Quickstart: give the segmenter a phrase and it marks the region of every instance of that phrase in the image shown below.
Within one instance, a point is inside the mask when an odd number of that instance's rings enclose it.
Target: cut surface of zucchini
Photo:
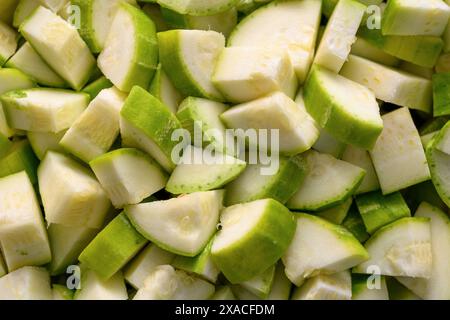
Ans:
[[[329,275],[318,275],[308,280],[301,286],[295,289],[292,296],[291,300],[351,300],[352,294],[352,290],[351,277],[349,271],[344,271]]]
[[[50,277],[47,270],[44,268],[38,267],[26,266],[10,273],[0,278],[0,300],[52,300],[52,291],[50,283]]]
[[[126,289],[125,282],[123,276],[120,271],[109,279],[105,280],[100,277],[93,271],[84,267],[80,270],[82,270],[81,281],[80,280],[81,289],[77,290],[74,295],[74,300],[128,300],[128,295]]]

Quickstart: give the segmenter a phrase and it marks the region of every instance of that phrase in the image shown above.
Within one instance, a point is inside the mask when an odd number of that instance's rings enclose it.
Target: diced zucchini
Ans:
[[[17,129],[41,132],[51,132],[56,133],[69,128],[88,105],[89,95],[66,90],[47,88],[35,88],[29,89],[11,91],[1,96],[1,101],[3,105],[8,122],[13,128]]]
[[[95,59],[90,52],[89,49],[73,26],[54,13],[50,10],[41,6],[20,26],[20,31],[24,37],[44,60],[75,90],[80,90],[86,83],[89,79],[90,74],[95,65]]]
[[[2,40],[0,44],[0,67],[2,67],[11,56],[16,52],[17,46],[17,36],[18,38],[17,32],[6,24],[0,21],[0,39]]]
[[[26,89],[35,87],[36,83],[20,70],[12,68],[0,68],[0,95],[14,90],[21,89]]]
[[[215,14],[223,12],[228,10],[236,4],[237,0],[188,0],[184,1],[172,0],[156,0],[156,2],[161,5],[161,7],[169,8],[170,9],[181,14],[187,14],[197,16],[206,16]]]
[[[231,47],[223,49],[219,57],[212,76],[213,83],[228,101],[235,103],[241,103],[251,101],[269,94],[276,91],[281,91],[291,98],[294,98],[298,88],[298,82],[289,56],[286,51],[272,48],[252,47]]]
[[[106,153],[111,147],[118,136],[120,131],[119,122],[120,111],[126,99],[126,95],[114,87],[102,90],[91,102],[81,115],[77,118],[64,135],[60,142],[61,146],[67,151],[71,153],[87,163],[96,158]]]
[[[433,92],[433,114],[435,117],[447,115],[450,115],[450,73],[440,73],[434,74],[432,78]]]
[[[361,216],[364,222],[367,231],[372,234],[380,228],[402,218],[411,216],[411,212],[402,196],[399,192],[394,193],[384,196],[378,190],[367,194],[356,197],[356,203]]]
[[[390,35],[426,35],[441,36],[445,29],[450,16],[450,9],[444,1],[440,0],[389,0],[383,15],[381,25],[383,34]]]
[[[355,204],[353,204],[350,208],[348,213],[342,224],[343,228],[344,227],[349,231],[357,238],[359,242],[364,243],[370,236],[367,232],[363,221],[361,217]]]
[[[52,291],[50,283],[50,277],[46,269],[37,267],[26,266],[8,274],[0,278],[0,300],[52,300]]]
[[[295,220],[293,214],[285,207],[273,199],[266,199],[232,206],[222,211],[220,219],[221,228],[214,240],[211,250],[213,261],[231,283],[240,283],[251,279],[261,274],[277,261],[279,260],[290,244],[295,231]]]
[[[32,185],[26,173],[24,171],[0,179],[0,240],[2,252],[7,266],[10,272],[25,266],[39,266],[48,263],[51,259],[51,255],[49,243],[40,208]]]
[[[248,202],[261,199],[271,198],[276,200],[283,204],[287,202],[291,197],[298,190],[304,179],[307,169],[305,159],[301,156],[295,156],[291,157],[280,157],[277,171],[273,174],[263,174],[265,165],[261,164],[248,164],[244,172],[235,180],[226,186],[225,204],[228,206],[236,204]]]
[[[271,47],[286,49],[290,57],[298,78],[301,83],[305,80],[312,62],[315,45],[319,27],[321,12],[321,0],[297,0],[295,1],[274,1],[262,7],[257,9],[241,21],[231,34],[228,42],[229,46],[267,47],[269,43]]]
[[[140,288],[132,300],[204,300],[209,298],[214,294],[215,288],[212,284],[195,276],[191,276],[181,270],[176,270],[169,265],[163,265],[155,268],[146,279],[142,288]]]
[[[245,281],[240,284],[243,288],[262,299],[266,298],[269,294],[271,290],[273,284],[275,273],[275,264],[259,275],[249,280]]]
[[[98,66],[105,76],[121,91],[129,92],[135,86],[140,86],[147,89],[157,67],[158,53],[158,49],[155,26],[151,19],[144,13],[140,10],[132,5],[122,1],[118,7],[110,28],[103,50],[98,58]],[[111,1],[105,1],[108,5]]]
[[[352,288],[351,277],[349,271],[343,271],[341,272],[329,275],[318,275],[308,280],[300,287],[295,289],[292,296],[291,300],[351,300],[352,294]]]
[[[38,176],[39,188],[41,195],[47,222],[72,226],[83,226],[93,228],[98,228],[102,226],[110,204],[106,194],[91,172],[80,164],[68,157],[49,150],[38,168]]]
[[[164,105],[168,106],[173,113],[177,113],[178,108],[183,99],[181,93],[175,88],[170,80],[162,68],[161,64],[159,64],[148,91],[154,96],[160,100]]]
[[[351,233],[341,226],[333,224],[321,218],[306,214],[301,213],[296,215],[296,220],[297,226],[294,238],[283,257],[283,262],[285,266],[285,272],[287,276],[295,285],[299,286],[307,279],[320,274],[331,274],[346,270],[367,260],[370,257],[365,249]]]
[[[168,251],[185,256],[193,257],[199,254],[205,247],[215,232],[217,224],[219,221],[219,212],[222,208],[223,190],[192,193],[168,200],[158,201],[127,206],[125,212],[137,230],[147,238],[162,248]]]
[[[350,197],[342,203],[338,205],[322,211],[316,213],[316,215],[335,224],[342,224],[342,223],[346,217],[351,206],[353,202],[353,199],[354,198]]]
[[[306,175],[298,190],[287,203],[288,208],[295,210],[320,211],[334,206],[340,204],[349,198],[359,186],[365,175],[365,171],[362,169],[349,163],[339,160],[329,155],[319,153],[313,150],[311,150],[304,154],[306,161]],[[332,185],[327,182],[333,181]]]
[[[395,276],[418,277],[423,277],[430,278],[432,270],[432,252],[431,241],[430,222],[428,218],[403,218],[381,228],[364,244],[371,258],[352,269],[354,273],[371,273],[374,266],[378,268],[377,272],[382,275]]]
[[[102,76],[101,77],[87,85],[87,86],[83,88],[82,92],[89,94],[91,100],[94,100],[97,96],[102,90],[111,88],[113,85],[106,77]]]
[[[171,264],[175,257],[175,255],[171,253],[160,248],[154,244],[150,244],[143,250],[128,264],[124,270],[124,275],[127,282],[132,285],[135,289],[139,289],[143,287],[145,280],[156,267],[163,265]]]
[[[362,36],[358,35],[357,40],[353,44],[351,48],[351,54],[359,56],[388,66],[395,66],[399,64],[400,60],[397,58],[387,53],[380,49]]]
[[[280,260],[277,264],[274,277],[272,286],[270,291],[266,299],[267,300],[288,300],[290,296],[292,285],[291,281],[287,277],[284,271],[284,265]]]
[[[15,141],[12,145],[0,160],[0,177],[5,177],[22,171],[26,172],[32,184],[36,184],[37,180],[37,169],[39,162],[34,153],[27,140],[21,140],[19,141]]]
[[[14,12],[13,21],[13,25],[15,28],[19,28],[23,21],[30,16],[33,12],[35,10],[41,5],[44,5],[43,1],[37,0],[17,0],[18,4],[15,11]]]
[[[57,133],[45,132],[30,132],[32,131],[27,132],[27,137],[32,148],[39,160],[42,160],[45,156],[46,152],[50,150],[56,152],[63,153],[64,149],[60,145],[59,143],[67,130],[64,130]]]
[[[384,122],[384,129],[374,148],[370,152],[371,157],[378,177],[383,194],[388,194],[427,180],[430,178],[430,172],[420,138],[408,108],[401,108],[386,114],[382,117]]]
[[[116,273],[115,275],[110,278],[105,280],[100,277],[93,271],[87,269],[83,267],[82,269],[81,280],[80,284],[82,289],[76,291],[74,295],[74,300],[127,300],[128,296],[123,276],[121,272]]]
[[[429,113],[432,108],[432,85],[430,80],[382,65],[363,58],[351,55],[348,59],[341,71],[341,75],[362,85],[373,91],[376,97],[385,102],[389,102],[401,106],[419,110]]]
[[[345,150],[347,146],[344,142],[339,141],[331,135],[326,131],[322,129],[319,136],[317,140],[311,148],[321,153],[328,154],[338,159],[341,159]]]
[[[127,264],[146,244],[147,240],[136,231],[124,213],[121,213],[108,224],[90,243],[81,253],[78,260],[85,266],[94,271],[104,280],[109,279]]]
[[[402,61],[399,66],[400,69],[409,73],[412,74],[428,79],[432,79],[432,77],[434,73],[434,71],[432,67],[425,67],[414,64],[410,62],[404,61]]]
[[[373,284],[369,285],[370,278],[368,276],[359,274],[352,274],[352,300],[389,300],[389,295],[386,283],[385,277],[381,276],[379,278],[379,287],[377,287]]]
[[[224,100],[222,96],[212,83],[211,78],[217,60],[225,45],[225,39],[223,35],[214,31],[192,30],[172,30],[158,33],[159,53],[160,61],[164,70],[174,85],[180,92],[186,96],[195,96],[220,101]]]
[[[172,171],[175,167],[172,157],[172,149],[179,143],[172,140],[172,135],[174,131],[181,128],[181,124],[172,112],[156,98],[140,87],[135,86],[130,93],[121,111],[120,124],[120,131],[122,140],[124,145],[130,147],[136,147],[148,153],[167,171]]]
[[[315,56],[314,63],[326,68],[337,73],[340,71],[350,52],[352,44],[355,42],[357,32],[362,20],[366,6],[354,0],[340,0],[334,9],[332,14],[327,23],[326,27]]]

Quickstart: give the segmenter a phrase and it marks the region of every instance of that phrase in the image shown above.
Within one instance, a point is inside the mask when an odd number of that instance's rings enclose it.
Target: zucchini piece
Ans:
[[[228,10],[214,15],[202,16],[184,15],[172,10],[162,7],[161,11],[163,18],[167,25],[173,29],[185,29],[204,30],[208,31],[211,30],[221,33],[227,38],[236,25],[238,20],[238,16],[236,8],[232,8]]]
[[[118,7],[117,12],[112,22],[103,50],[98,58],[98,66],[105,76],[121,91],[128,92],[135,86],[140,86],[147,89],[157,67],[158,53],[158,48],[155,25],[149,17],[139,9],[127,3],[122,1]]]
[[[390,300],[421,300],[421,298],[416,295],[407,288],[400,283],[393,277],[386,277],[386,279],[389,295]]]
[[[431,276],[429,279],[419,278],[398,278],[399,281],[420,297],[427,300],[450,300],[450,278],[449,274],[450,266],[450,219],[448,215],[439,209],[423,201],[416,212],[414,217],[420,217],[429,218],[431,223],[432,266]]]
[[[428,218],[403,218],[381,228],[371,236],[371,238],[364,244],[371,258],[352,269],[354,273],[371,273],[371,267],[377,266],[381,275],[415,277],[423,277],[430,278],[432,270],[432,254],[431,241],[430,222]]]
[[[32,185],[26,173],[23,171],[0,179],[0,235],[1,247],[4,258],[9,271],[13,271],[24,266],[38,266],[48,263],[51,259],[51,255],[49,243],[40,208]]]
[[[442,117],[438,117],[431,119],[424,124],[424,125],[420,127],[420,135],[423,135],[435,132],[439,132],[445,125],[449,121],[449,117],[444,116]]]
[[[223,12],[228,10],[236,4],[237,0],[189,0],[185,1],[171,0],[155,0],[161,7],[167,8],[184,15],[185,14],[196,16],[207,16]]]
[[[86,108],[90,99],[87,94],[66,90],[47,88],[31,88],[33,89],[16,90],[3,94],[0,98],[3,105],[8,122],[13,128],[30,131],[41,132],[51,132],[56,133],[69,128],[79,116]]]
[[[189,145],[184,149],[183,154],[178,165],[172,173],[166,185],[166,190],[173,194],[179,194],[218,189],[238,177],[246,168],[246,162],[224,154],[216,153],[213,155],[203,149],[194,147]]]
[[[339,0],[324,0],[322,9],[323,13],[326,17],[330,17],[337,4]],[[356,0],[359,2],[368,6],[370,5],[374,5],[381,6],[383,1],[384,0]]]
[[[66,87],[66,83],[64,79],[63,79],[49,67],[47,63],[43,60],[28,42],[25,42],[15,54],[10,58],[6,64],[7,67],[15,68],[21,71],[30,77],[34,81],[44,86],[48,86],[57,88],[61,88]]]
[[[111,147],[118,136],[120,131],[119,122],[120,111],[126,99],[126,95],[114,87],[112,88],[103,90],[92,100],[88,106],[69,128],[61,140],[60,143],[63,148],[87,163],[96,158],[106,153]]]
[[[232,285],[231,288],[232,291],[235,296],[236,296],[237,300],[261,300],[260,298],[249,291],[245,289],[240,285]]]
[[[47,230],[52,254],[52,259],[47,268],[52,276],[59,275],[65,273],[68,266],[76,264],[79,256],[85,247],[89,244],[99,231],[98,229],[83,227],[73,227],[56,224],[50,224]]]
[[[359,242],[364,243],[370,236],[367,232],[363,221],[361,217],[355,204],[353,204],[350,208],[348,213],[342,224],[343,228],[344,227],[349,231],[357,238]]]
[[[125,207],[125,212],[132,223],[137,229],[142,234],[148,239],[162,248],[173,253],[189,257],[193,257],[199,254],[205,247],[215,232],[217,224],[219,220],[219,212],[222,208],[223,190],[192,193],[168,200],[150,202]]]
[[[220,219],[222,228],[215,238],[211,250],[213,261],[231,283],[240,283],[251,279],[261,274],[279,260],[288,247],[294,235],[296,225],[293,214],[280,203],[272,199],[264,199],[229,207],[222,211]]]
[[[434,117],[442,116],[446,115],[450,115],[450,92],[449,94],[450,88],[450,73],[446,72],[447,73],[440,73],[434,74],[432,78],[433,94],[433,113]]]
[[[358,33],[357,39],[353,44],[351,48],[351,54],[365,58],[373,61],[379,63],[392,67],[396,66],[400,63],[400,59],[397,58],[387,53],[380,49],[362,36]]]
[[[275,264],[259,275],[249,280],[240,283],[240,286],[251,293],[255,295],[259,298],[263,299],[267,298],[271,290],[273,284],[275,273]]]
[[[318,33],[321,14],[321,0],[297,0],[295,1],[274,1],[254,11],[241,21],[231,34],[228,41],[228,46],[249,47],[267,47],[268,44],[273,47],[287,50],[299,81],[301,84],[305,80],[312,62],[316,39]]]
[[[44,208],[46,220],[49,223],[63,224],[69,226],[83,226],[93,228],[99,228],[102,226],[110,205],[110,203],[104,191],[91,172],[74,160],[66,156],[49,150],[40,165],[37,172],[40,191]]]
[[[17,46],[17,40],[18,36],[16,31],[0,20],[0,39],[2,39],[0,46],[0,67],[2,67],[12,55],[16,52]]]
[[[101,231],[96,236],[82,252],[79,257],[79,261],[85,266],[94,271],[99,275],[101,279],[105,280],[109,279],[127,264],[145,245],[148,241],[136,231],[124,213],[121,213],[115,218]]]
[[[344,142],[339,141],[327,132],[325,130],[321,130],[319,136],[317,140],[311,148],[321,153],[328,154],[338,159],[341,159],[345,150],[347,146]]]
[[[235,180],[226,186],[225,203],[228,206],[241,203],[250,202],[256,200],[270,198],[278,201],[283,204],[287,202],[292,195],[298,190],[304,179],[307,169],[305,159],[301,156],[294,156],[292,157],[280,157],[277,171],[273,174],[264,174],[265,167],[262,163],[254,164],[248,164],[244,172]]]
[[[296,231],[293,239],[282,259],[285,266],[285,272],[287,276],[295,285],[299,286],[308,278],[321,274],[332,274],[346,270],[361,263],[369,258],[368,253],[353,235],[343,227],[329,222],[321,218],[307,214],[300,213],[296,215]]]
[[[94,100],[97,96],[102,90],[111,88],[113,85],[106,77],[102,76],[96,80],[92,82],[84,88],[83,88],[82,92],[89,94],[91,100]]]
[[[39,164],[39,160],[36,157],[28,141],[26,140],[21,140],[19,141],[15,141],[12,145],[0,160],[0,177],[5,177],[22,171],[26,172],[32,184],[36,184],[37,180],[37,169]]]
[[[450,9],[446,3],[441,0],[389,0],[384,12],[381,23],[382,32],[386,35],[424,35],[441,36],[446,28],[450,15]]]
[[[67,286],[57,284],[53,284],[52,287],[52,293],[53,299],[51,300],[73,300],[74,292],[66,287]]]
[[[378,177],[383,194],[387,194],[392,193],[427,180],[430,178],[430,172],[418,132],[411,116],[410,111],[406,108],[401,108],[386,114],[382,117],[384,122],[384,129],[374,148],[370,152],[371,157]]]
[[[386,283],[385,277],[381,276],[379,280],[380,282],[380,288],[374,287],[372,288],[368,286],[368,282],[370,277],[366,275],[356,274],[352,274],[352,300],[389,300],[389,295]]]
[[[431,80],[434,73],[434,71],[432,67],[425,67],[414,64],[410,62],[404,61],[402,61],[399,66],[400,69],[409,73],[412,74]]]
[[[370,149],[375,143],[382,130],[383,124],[379,112],[379,107],[373,93],[364,86],[343,77],[316,65],[313,68],[305,85],[304,94],[306,109],[318,123],[324,129],[334,137],[340,141],[367,149]]]
[[[52,300],[52,291],[50,283],[50,277],[46,269],[38,267],[26,266],[8,274],[0,278],[0,300]]]
[[[175,268],[183,270],[189,273],[193,273],[204,279],[208,280],[209,282],[216,283],[220,270],[216,267],[212,261],[211,254],[211,248],[213,240],[211,240],[203,250],[201,253],[194,257],[190,257],[178,256],[175,257],[172,264]]]
[[[32,131],[27,132],[27,137],[30,144],[35,154],[39,160],[43,160],[47,151],[49,150],[61,153],[64,153],[64,149],[61,147],[59,143],[62,138],[66,132],[66,129],[57,133],[45,132],[30,132]]]
[[[276,264],[275,273],[272,286],[270,291],[266,299],[267,300],[289,300],[292,284],[285,274],[284,270],[284,266],[281,261]]]
[[[215,65],[219,56],[225,45],[225,39],[223,35],[214,31],[192,30],[171,30],[158,33],[159,53],[160,61],[164,70],[176,88],[185,96],[194,96],[201,97],[213,100],[222,101],[223,97],[219,91],[215,88],[211,80]]]
[[[365,40],[372,45],[388,54],[398,58],[423,67],[432,68],[436,63],[442,50],[444,43],[441,38],[433,36],[405,36],[383,35],[381,29],[370,29],[364,25],[358,32],[358,36]]]
[[[288,96],[293,99],[298,89],[298,82],[290,58],[286,51],[272,48],[250,47],[230,47],[224,49],[220,54],[212,76],[212,82],[228,101],[235,103],[241,103],[251,101],[265,96],[276,91],[284,92]]]
[[[167,180],[167,176],[163,169],[148,155],[136,149],[130,148],[123,148],[112,151],[94,159],[89,164],[93,171],[115,208],[122,208],[126,205],[139,203],[146,198],[164,188]]]
[[[36,83],[25,74],[21,71],[13,68],[0,68],[0,95],[14,90],[21,89],[26,89],[36,87]]]
[[[311,118],[304,108],[298,107],[302,103],[299,99],[296,103],[282,92],[276,92],[269,95],[250,102],[238,105],[224,112],[221,116],[222,120],[228,128],[247,130],[248,129],[265,130],[269,131],[268,135],[273,135],[273,130],[279,130],[279,141],[273,141],[271,136],[264,140],[259,139],[260,150],[279,142],[278,148],[280,153],[287,155],[295,155],[310,149],[315,140],[317,129],[311,122]],[[249,141],[253,145],[256,141]]]
[[[172,171],[175,167],[172,157],[172,149],[180,143],[172,140],[172,135],[177,129],[181,129],[181,124],[172,112],[156,98],[140,87],[137,86],[132,89],[121,110],[120,125],[120,131],[122,140],[124,145],[130,147],[135,147],[147,152],[168,172]]]
[[[91,71],[95,68],[95,59],[90,52],[89,49],[73,26],[54,13],[50,10],[41,6],[20,26],[20,31],[23,36],[32,46],[51,68],[55,70],[73,89],[79,90],[88,82]]]
[[[235,155],[234,145],[231,145],[229,141],[234,141],[234,136],[229,132],[227,131],[219,116],[227,110],[227,105],[217,102],[205,99],[193,97],[187,97],[180,105],[176,115],[180,122],[183,128],[189,131],[191,135],[191,139],[196,147],[200,147],[200,145],[211,148],[218,152],[232,156]],[[204,140],[197,143],[196,141],[196,137],[200,133]]]
[[[317,212],[316,215],[330,222],[338,225],[343,223],[353,202],[353,199],[354,198],[350,197],[342,203],[336,206],[330,208],[323,211]]]
[[[134,300],[204,300],[209,298],[215,293],[215,287],[208,282],[197,277],[188,275],[188,274],[181,270],[176,270],[169,265],[163,265],[155,268],[146,279],[143,287],[139,289],[133,299]]]
[[[341,75],[366,87],[374,92],[376,97],[382,101],[392,103],[397,105],[430,113],[432,108],[432,85],[430,80],[420,77],[376,63],[360,57],[354,56],[349,56],[348,60],[345,64],[341,71]]]
[[[136,6],[136,0],[71,0],[71,4],[79,7],[81,15],[80,18],[80,27],[79,32],[85,42],[93,53],[97,53],[101,52],[105,45],[107,37],[111,27],[114,18],[119,6],[122,2],[126,2]]]
[[[48,8],[45,3],[45,0],[18,0],[18,4],[15,11],[14,10],[13,23],[13,27],[18,28],[19,28],[22,23],[41,5]]]
[[[163,265],[171,264],[175,257],[175,255],[171,253],[160,248],[154,244],[151,243],[143,250],[125,267],[124,272],[124,276],[127,282],[131,285],[137,290],[143,287],[145,280],[156,267]]]
[[[306,161],[306,175],[298,190],[287,203],[287,207],[294,210],[319,211],[333,207],[342,203],[350,197],[359,186],[365,175],[365,171],[362,169],[349,163],[339,160],[329,155],[318,153],[312,149],[303,155]],[[333,184],[329,185],[329,181],[333,181]]]
[[[434,132],[427,134],[423,136],[421,136],[421,141],[425,151],[428,145],[439,133],[439,131],[435,131],[437,132]]]
[[[236,298],[233,293],[231,288],[228,286],[222,286],[220,287],[216,287],[216,289],[214,295],[209,299],[212,300],[236,300]]]
[[[308,280],[300,287],[295,289],[292,296],[291,300],[351,300],[352,294],[352,286],[350,272],[348,271],[343,271],[341,272],[329,275],[318,275]]]
[[[368,233],[372,234],[380,228],[402,218],[411,216],[410,210],[402,196],[399,192],[397,192],[384,196],[378,190],[367,194],[356,197],[355,201]]]
[[[314,63],[326,68],[334,72],[339,73],[350,52],[352,44],[356,41],[356,34],[361,23],[366,7],[366,6],[354,0],[340,0],[335,7],[331,16],[328,21],[314,59]]]
[[[174,113],[176,113],[181,102],[182,102],[183,98],[181,94],[174,86],[162,68],[161,64],[159,64],[148,91],[154,96],[160,100],[164,105],[168,106],[170,110]]]
[[[365,170],[366,174],[362,182],[358,188],[355,192],[355,194],[361,194],[377,190],[381,187],[380,186],[376,172],[371,158],[368,151],[354,146],[348,145],[343,153],[342,160],[346,161],[359,167]]]
[[[110,278],[105,280],[98,276],[94,271],[82,268],[81,285],[81,289],[76,291],[74,295],[74,300],[128,300],[128,294],[126,288],[124,279],[122,274],[120,271],[118,272]]]

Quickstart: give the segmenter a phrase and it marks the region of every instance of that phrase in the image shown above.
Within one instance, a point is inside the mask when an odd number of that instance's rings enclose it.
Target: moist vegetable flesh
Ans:
[[[350,300],[425,299],[450,300],[450,93],[450,0],[0,0],[0,300]]]

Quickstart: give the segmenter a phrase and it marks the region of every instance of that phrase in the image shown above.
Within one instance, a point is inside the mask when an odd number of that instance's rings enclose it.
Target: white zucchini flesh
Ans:
[[[389,54],[378,48],[363,38],[358,36],[356,40],[353,44],[351,48],[351,54],[365,58],[370,60],[376,62],[392,67],[396,66],[400,63],[400,59],[397,58]]]
[[[350,271],[343,271],[330,275],[318,275],[308,280],[301,286],[295,289],[292,296],[291,300],[351,300],[352,294]]]
[[[67,90],[47,88],[33,88],[29,89],[11,91],[1,96],[1,101],[3,105],[8,122],[13,128],[23,130],[41,132],[51,132],[56,133],[69,128],[88,105],[89,97],[87,94]]]
[[[47,270],[39,267],[26,266],[16,270],[0,278],[0,300],[52,300],[53,296],[50,284],[50,277]]]
[[[285,272],[290,281],[299,286],[307,279],[320,274],[331,274],[346,270],[361,263],[369,258],[368,253],[355,237],[342,226],[336,225],[318,217],[306,214],[297,214],[297,226],[295,235],[288,249],[285,253],[282,259],[285,266]]]
[[[260,298],[264,299],[268,296],[271,290],[273,284],[275,273],[275,264],[261,274],[249,280],[245,281],[240,284],[243,288],[254,294]]]
[[[17,35],[16,31],[0,20],[0,41],[1,39],[0,48],[0,67],[4,65],[9,58],[16,52],[17,46]]]
[[[310,149],[305,155],[308,170],[306,171],[306,175],[299,189],[286,204],[289,209],[299,210],[318,211],[332,207],[343,202],[354,193],[359,186],[365,175],[365,171],[359,167],[349,163],[337,159],[327,154],[322,154]],[[328,181],[333,181],[333,184],[329,184]]]
[[[320,134],[318,138],[311,148],[321,153],[328,154],[338,159],[341,159],[345,150],[347,145],[343,142],[339,141],[326,131],[324,130],[320,130]]]
[[[207,244],[216,230],[216,226],[219,221],[219,212],[222,208],[223,190],[214,191],[198,192],[181,196],[173,199],[132,205],[125,207],[125,211],[128,217],[137,230],[147,238],[162,248],[170,252],[181,255],[193,257],[200,253]]]
[[[95,65],[95,59],[78,33],[76,28],[48,9],[41,6],[21,25],[20,30],[22,34],[38,53],[62,78],[66,80],[73,89],[79,90],[86,84]]]
[[[181,102],[182,102],[183,98],[181,94],[174,86],[167,75],[162,68],[161,64],[159,64],[156,72],[151,83],[148,91],[157,98],[165,105],[175,114],[176,114]]]
[[[136,289],[141,289],[144,285],[145,280],[151,273],[155,268],[161,265],[166,265],[171,264],[176,255],[171,253],[160,248],[154,244],[149,244],[146,248],[139,253],[124,269],[124,276],[126,281],[130,284]]]
[[[365,5],[353,0],[340,0],[337,4],[327,24],[323,35],[313,62],[327,68],[332,71],[338,73],[344,64],[351,50],[352,45],[356,39],[356,33],[362,20],[366,7]]]
[[[148,155],[136,149],[130,148],[123,148],[112,151],[94,159],[89,164],[112,203],[117,208],[123,208],[125,205],[136,204],[160,190],[163,189],[167,181],[167,176],[163,169]]]
[[[292,285],[291,281],[287,277],[284,271],[284,266],[281,261],[276,265],[275,273],[272,286],[270,291],[266,299],[267,300],[288,300],[290,296]]]
[[[378,268],[378,271],[381,275],[394,276],[419,277],[430,278],[432,270],[432,250],[431,243],[430,220],[427,218],[416,217],[412,218],[403,218],[381,228],[365,243],[365,247],[370,255],[370,259],[353,268],[353,272],[358,273],[371,273],[374,266]]]
[[[187,14],[197,16],[205,16],[212,15],[218,13],[224,12],[232,7],[236,4],[237,0],[188,0],[184,1],[172,0],[156,0],[156,2],[163,7],[168,8],[177,12],[181,14]]]
[[[259,141],[259,147],[263,149],[269,148],[278,141],[271,141],[272,130],[279,130],[279,152],[288,155],[294,155],[310,149],[317,131],[317,128],[311,125],[311,118],[307,112],[298,105],[302,103],[300,100],[297,104],[285,94],[281,92],[276,92],[269,95],[247,103],[240,104],[224,112],[220,117],[226,126],[230,128],[247,130],[248,129],[263,129],[268,130],[268,141]]]
[[[20,70],[26,74],[38,83],[42,85],[53,87],[66,87],[66,82],[58,74],[51,69],[48,65],[39,55],[27,41],[17,51],[8,61],[6,65],[10,67],[15,68]]]
[[[256,10],[240,22],[231,35],[228,42],[229,46],[266,47],[269,42],[272,46],[286,49],[290,57],[300,83],[304,81],[308,73],[312,61],[316,39],[318,33],[321,11],[321,1],[317,0],[307,0],[301,1],[297,0],[286,2],[276,1]]]
[[[64,155],[49,150],[38,168],[38,181],[46,218],[46,222],[74,226],[83,226],[93,228],[99,228],[103,225],[104,219],[110,206],[110,202],[101,186],[90,171],[72,159]]]
[[[110,149],[119,134],[120,128],[119,121],[120,111],[126,99],[126,95],[114,87],[112,88],[103,90],[92,100],[88,106],[69,128],[60,142],[62,147],[87,163],[95,158],[104,154]]]
[[[424,150],[422,146],[419,134],[416,128],[408,108],[400,108],[383,116],[384,128],[382,133],[373,149],[369,151],[378,177],[383,194],[388,194],[427,180],[430,178],[430,172]]]
[[[55,151],[60,153],[64,153],[64,149],[59,143],[62,138],[66,132],[66,129],[57,133],[45,132],[35,132],[27,131],[27,137],[33,150],[37,157],[41,160],[45,157],[46,152],[50,150]]]
[[[146,279],[144,283],[144,287],[140,288],[132,300],[204,300],[209,298],[214,294],[215,288],[212,284],[195,276],[191,276],[180,270],[175,270],[171,265],[163,265],[155,268]]]
[[[120,271],[107,280],[102,280],[94,271],[83,268],[81,270],[81,283],[80,281],[81,288],[75,292],[74,299],[77,300],[128,300],[128,294],[126,288],[124,279],[122,274]]]
[[[426,112],[431,112],[432,104],[432,85],[430,80],[399,70],[397,70],[357,56],[350,55],[343,67],[340,74],[349,79],[361,84],[372,90],[377,98],[385,102],[389,102],[401,106],[419,110]]]
[[[42,265],[51,261],[51,256],[50,247],[41,211],[32,185],[25,171],[23,171],[0,179],[0,242],[7,267],[10,272],[24,266]]]
[[[450,219],[447,214],[423,201],[415,213],[415,217],[424,217],[430,219],[431,227],[432,265],[431,277],[429,279],[419,278],[397,278],[400,282],[422,298],[429,300],[450,300],[450,277],[449,273],[450,267]]]
[[[255,47],[231,47],[223,49],[219,57],[212,78],[213,83],[222,93],[227,100],[234,103],[242,103],[257,99],[275,91],[282,91],[288,96],[293,99],[297,91],[298,82],[288,54],[285,50]]]

